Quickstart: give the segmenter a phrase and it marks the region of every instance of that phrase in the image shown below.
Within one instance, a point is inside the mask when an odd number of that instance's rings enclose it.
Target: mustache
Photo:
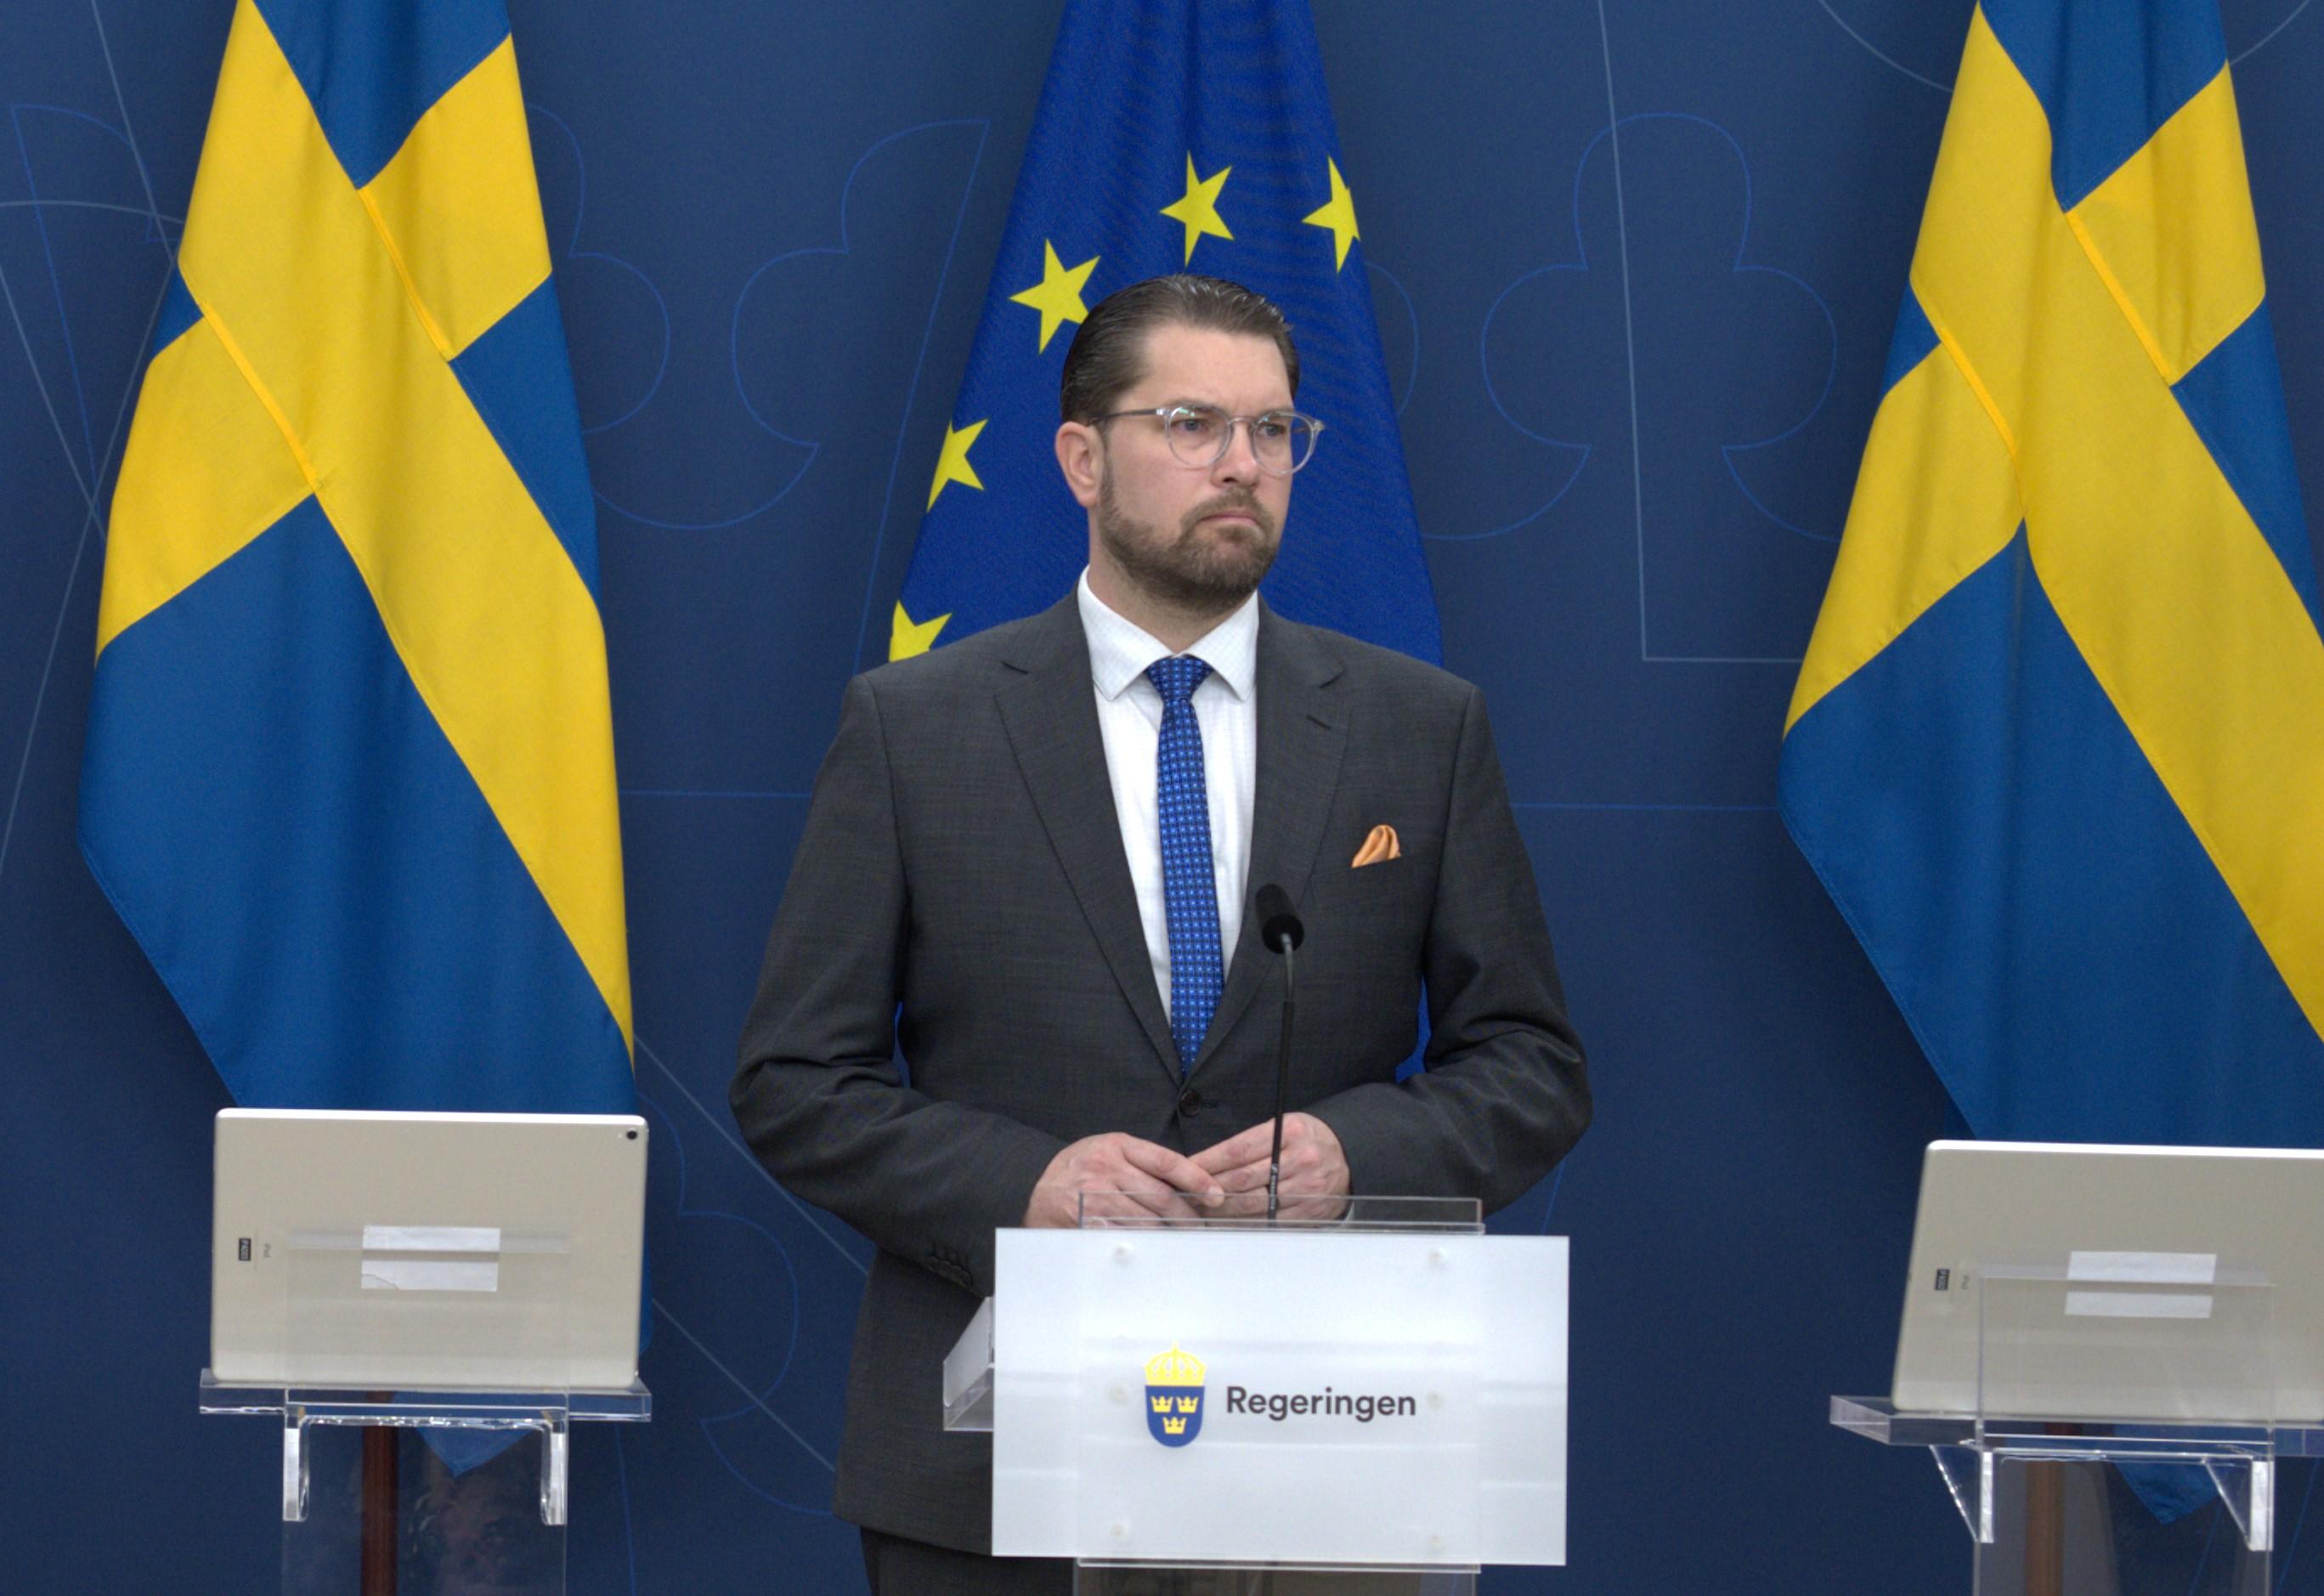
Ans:
[[[1229,492],[1198,504],[1186,513],[1182,521],[1182,532],[1188,535],[1204,519],[1219,514],[1231,512],[1250,516],[1261,533],[1271,537],[1277,530],[1274,516],[1258,501],[1256,496],[1247,492]]]

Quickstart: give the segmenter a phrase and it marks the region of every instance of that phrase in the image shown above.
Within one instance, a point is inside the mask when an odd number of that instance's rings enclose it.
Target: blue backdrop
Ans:
[[[1772,808],[1781,716],[1839,537],[1965,31],[1969,0],[1596,0],[1479,5],[1323,0],[1316,19],[1452,668],[1485,686],[1599,1092],[1599,1122],[1560,1176],[1503,1218],[1574,1237],[1572,1567],[1493,1577],[1498,1591],[1877,1592],[1966,1589],[1969,1544],[1930,1467],[1828,1430],[1827,1393],[1886,1389],[1921,1145],[1943,1128],[1941,1092]],[[828,1513],[842,1379],[866,1246],[770,1185],[738,1144],[724,1103],[736,1030],[844,678],[881,657],[1056,29],[1057,4],[510,0],[599,507],[629,878],[641,1100],[654,1126],[652,1425],[576,1444],[575,1591],[859,1590],[854,1537]],[[231,0],[9,0],[0,21],[0,1010],[16,1134],[0,1165],[1,1569],[32,1590],[261,1589],[274,1578],[273,1435],[193,1413],[206,1338],[209,1117],[226,1100],[184,1022],[87,875],[70,840],[107,492],[198,150]],[[2301,0],[2224,5],[2301,465],[2311,504],[2324,502],[2324,7]],[[2300,1469],[2282,1491],[2284,1590],[2324,1591],[2324,1515]]]

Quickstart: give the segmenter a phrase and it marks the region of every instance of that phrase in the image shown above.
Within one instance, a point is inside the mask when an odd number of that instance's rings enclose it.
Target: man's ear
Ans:
[[[1094,508],[1099,501],[1104,463],[1101,440],[1096,429],[1085,423],[1070,421],[1061,424],[1055,437],[1055,452],[1063,477],[1077,502],[1085,508]]]

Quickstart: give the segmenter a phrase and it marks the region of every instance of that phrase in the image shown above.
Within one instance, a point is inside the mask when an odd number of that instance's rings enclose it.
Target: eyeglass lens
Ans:
[[[1165,432],[1174,455],[1185,464],[1208,467],[1222,457],[1231,447],[1237,419],[1208,406],[1179,406],[1164,415]],[[1286,475],[1304,466],[1314,449],[1319,429],[1311,419],[1288,411],[1277,411],[1246,420],[1255,454],[1262,468],[1277,475]]]

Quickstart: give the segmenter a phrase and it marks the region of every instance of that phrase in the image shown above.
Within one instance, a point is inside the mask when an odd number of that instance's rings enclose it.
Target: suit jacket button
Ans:
[[[1177,1112],[1183,1118],[1193,1118],[1198,1114],[1204,1103],[1204,1100],[1194,1089],[1187,1087],[1181,1093],[1177,1102]]]

